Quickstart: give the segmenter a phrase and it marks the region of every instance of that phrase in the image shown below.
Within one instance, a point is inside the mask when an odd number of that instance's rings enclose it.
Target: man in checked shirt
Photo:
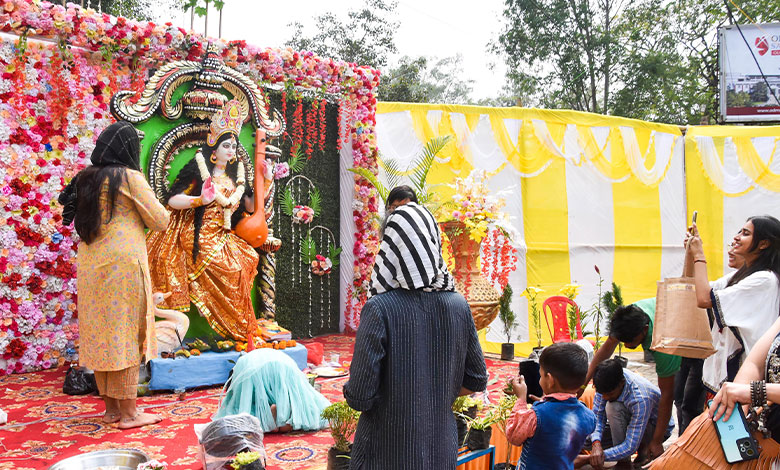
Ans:
[[[659,388],[644,378],[622,367],[618,360],[612,359],[602,362],[596,369],[593,380],[596,393],[593,405],[593,410],[596,416],[596,429],[591,436],[592,444],[592,453],[587,459],[593,467],[602,469],[605,461],[617,461],[622,468],[631,468],[631,456],[638,451],[637,463],[646,459],[646,451],[653,437],[657,424],[659,403],[661,394]],[[666,428],[664,440],[670,436],[674,428],[674,422],[671,418],[669,423],[662,423]],[[581,456],[575,463],[585,463],[585,456]]]

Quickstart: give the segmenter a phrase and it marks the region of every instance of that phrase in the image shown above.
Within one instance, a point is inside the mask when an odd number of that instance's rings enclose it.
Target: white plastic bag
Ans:
[[[217,419],[207,424],[197,424],[193,427],[201,447],[201,458],[204,470],[213,470],[222,469],[227,463],[231,462],[237,453],[244,451],[260,452],[263,466],[265,468],[266,456],[263,444],[263,433],[259,419],[246,413],[242,413]]]

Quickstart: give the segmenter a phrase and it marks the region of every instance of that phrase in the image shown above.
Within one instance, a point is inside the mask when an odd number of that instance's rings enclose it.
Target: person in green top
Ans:
[[[653,333],[653,328],[655,312],[655,297],[636,302],[631,305],[619,307],[615,312],[610,322],[608,338],[595,354],[589,368],[585,383],[590,381],[597,366],[602,362],[610,358],[621,341],[628,349],[634,349],[641,345],[645,351],[650,350]],[[670,420],[674,401],[675,383],[675,374],[679,371],[681,364],[681,357],[652,351],[654,357],[658,384],[661,394],[658,411],[658,423],[664,423]],[[646,457],[650,459],[660,456],[663,452],[665,426],[658,426],[648,447]]]

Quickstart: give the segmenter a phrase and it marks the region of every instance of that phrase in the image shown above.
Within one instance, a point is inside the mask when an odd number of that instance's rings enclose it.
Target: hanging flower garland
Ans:
[[[224,61],[259,82],[305,88],[340,96],[337,147],[351,141],[352,165],[376,173],[375,109],[379,72],[373,69],[286,48],[260,48],[238,41],[207,38],[169,23],[159,24],[115,18],[69,3],[65,6],[44,1],[0,0],[0,30],[10,34],[0,40],[0,151],[5,157],[0,165],[0,303],[0,374],[47,368],[75,358],[78,337],[75,259],[78,238],[72,227],[61,227],[60,207],[54,199],[68,181],[86,164],[98,133],[112,122],[108,102],[117,90],[136,90],[152,70],[174,60],[201,60],[207,42],[213,42]],[[355,223],[353,281],[347,289],[347,328],[357,329],[360,310],[365,301],[371,267],[378,247],[376,213],[379,205],[375,191],[362,181],[355,181],[352,219]],[[49,105],[58,101],[57,89],[66,90],[72,103],[67,114]],[[51,65],[62,37],[66,39],[73,60],[60,52],[61,70]],[[31,38],[46,38],[55,44],[20,40],[29,30]],[[283,95],[282,107],[286,107],[291,94]]]
[[[330,243],[327,256],[320,254],[315,241],[310,234],[302,241],[301,248],[301,259],[304,264],[309,265],[312,273],[319,276],[323,276],[329,274],[334,266],[338,266],[339,262],[339,256],[342,249],[331,244]]]
[[[306,113],[306,152],[307,161],[313,157],[314,148],[317,143],[318,138],[317,133],[317,123],[316,119],[317,113],[317,106],[318,102],[314,100]]]
[[[315,216],[319,216],[321,211],[321,196],[319,190],[315,187],[309,194],[309,205],[296,204],[292,195],[292,189],[288,186],[282,194],[281,199],[281,207],[284,214],[292,218],[294,223],[299,224],[308,224],[312,222]]]

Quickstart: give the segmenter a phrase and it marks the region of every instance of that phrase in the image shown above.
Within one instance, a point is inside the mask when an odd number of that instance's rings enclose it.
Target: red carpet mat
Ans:
[[[103,403],[97,396],[76,397],[63,394],[62,387],[66,370],[61,368],[40,372],[0,377],[0,408],[8,414],[8,424],[0,428],[0,470],[21,470],[44,469],[67,457],[91,451],[115,448],[138,448],[154,458],[168,462],[170,470],[201,469],[198,444],[193,428],[194,424],[207,423],[218,408],[221,387],[187,392],[182,400],[172,394],[160,394],[138,398],[138,406],[149,412],[161,415],[164,419],[160,424],[132,430],[122,430],[102,423]],[[333,441],[327,429],[323,431],[265,435],[268,470],[317,470],[326,468],[327,452]],[[327,359],[330,353],[339,353],[342,361],[351,361],[354,337],[345,335],[327,335],[314,340],[323,343]],[[490,376],[490,399],[497,399],[504,378],[517,372],[516,364],[487,359]],[[343,399],[341,390],[348,377],[329,379],[317,378],[322,387],[321,391],[331,402]]]

